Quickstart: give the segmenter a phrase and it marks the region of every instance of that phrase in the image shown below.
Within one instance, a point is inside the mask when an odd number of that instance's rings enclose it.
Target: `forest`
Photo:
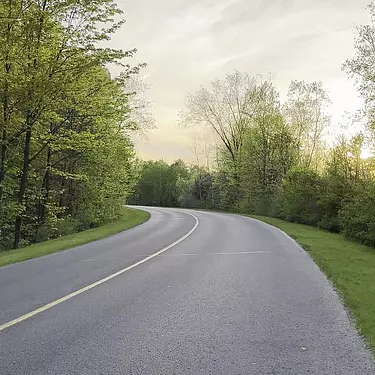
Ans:
[[[123,23],[120,9],[111,0],[80,1],[30,0],[0,1],[0,56],[1,60],[0,79],[0,249],[4,250],[19,247],[95,227],[118,218],[122,214],[124,203],[131,192],[137,180],[136,156],[130,135],[139,129],[143,123],[137,119],[136,77],[143,64],[132,66],[129,62],[137,50],[122,51],[105,47],[112,35]],[[116,77],[110,76],[109,66],[116,66],[120,72]]]
[[[236,71],[230,72],[225,77],[213,81],[210,87],[201,87],[187,96],[185,109],[180,113],[181,125],[210,131],[216,138],[214,161],[212,168],[206,139],[202,139],[203,154],[197,156],[195,165],[191,166],[179,160],[169,165],[163,161],[143,162],[140,180],[130,201],[137,204],[208,209],[274,217],[293,222],[316,226],[333,232],[337,232],[368,245],[375,246],[375,159],[372,152],[375,145],[374,98],[373,94],[375,71],[375,30],[373,26],[366,25],[358,28],[355,43],[356,54],[344,62],[342,69],[355,81],[364,103],[363,108],[351,118],[351,125],[331,137],[330,97],[321,82],[292,81],[285,101],[281,102],[279,93],[272,80]],[[375,16],[375,6],[370,6],[371,15]]]
[[[233,71],[188,95],[185,108],[180,113],[180,126],[204,129],[215,138],[214,154],[207,152],[192,165],[180,160],[170,164],[163,161],[139,161],[131,137],[147,125],[147,109],[139,98],[143,87],[137,76],[145,64],[130,64],[136,49],[123,51],[106,47],[107,43],[124,22],[121,11],[112,0],[79,1],[45,0],[10,0],[0,2],[0,250],[14,249],[109,223],[121,217],[125,203],[134,204],[208,209],[277,217],[290,221],[316,226],[344,235],[375,247],[375,157],[364,154],[364,150],[374,149],[375,137],[373,88],[375,81],[375,27],[367,25],[358,28],[354,56],[349,58],[342,67],[355,82],[364,102],[362,109],[351,121],[365,126],[355,134],[345,129],[331,142],[327,141],[331,127],[329,94],[321,82],[291,81],[286,100],[281,101],[279,93],[272,80],[238,71]],[[115,67],[120,73],[110,75],[110,67]],[[374,6],[369,9],[375,18]]]

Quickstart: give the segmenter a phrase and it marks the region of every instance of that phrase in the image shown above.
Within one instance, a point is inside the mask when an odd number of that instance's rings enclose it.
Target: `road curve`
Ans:
[[[0,331],[0,374],[62,375],[66,374],[187,375],[213,374],[217,375],[246,374],[289,375],[313,374],[320,375],[375,374],[375,369],[370,353],[357,333],[333,288],[306,253],[284,234],[275,228],[251,219],[235,215],[170,209],[146,208],[152,215],[149,222],[121,234],[67,251],[21,263],[0,268],[0,327],[28,313],[90,285],[91,289]],[[104,279],[122,270],[115,278]],[[106,282],[95,284],[99,279]],[[150,257],[161,250],[165,251]]]

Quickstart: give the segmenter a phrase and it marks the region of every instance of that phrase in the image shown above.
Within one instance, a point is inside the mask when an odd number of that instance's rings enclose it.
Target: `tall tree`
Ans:
[[[368,129],[371,131],[372,139],[372,147],[375,143],[375,100],[374,96],[375,82],[375,27],[375,3],[371,3],[368,7],[370,12],[371,20],[371,24],[362,25],[356,28],[356,32],[357,32],[354,44],[355,53],[353,57],[347,59],[343,65],[343,68],[351,78],[354,78],[357,87],[365,103],[363,114],[367,120]]]
[[[318,168],[318,163],[319,149],[321,145],[323,135],[330,123],[330,117],[328,113],[328,109],[330,104],[330,100],[326,91],[325,91],[321,82],[306,83],[303,81],[293,81],[289,88],[288,95],[288,99],[283,109],[285,117],[294,134],[296,145],[300,151],[299,160],[302,166]]]
[[[227,74],[224,80],[217,79],[211,83],[211,89],[200,87],[195,93],[187,95],[186,110],[181,113],[181,120],[183,124],[190,125],[196,124],[210,127],[217,135],[228,152],[233,162],[237,161],[243,141],[244,135],[248,126],[251,117],[255,114],[262,90],[265,89],[266,83],[260,83],[254,78],[245,73],[236,71]]]
[[[228,170],[228,176],[230,183],[228,194],[232,198],[234,204],[238,205],[240,200],[239,181],[239,168],[241,161],[241,153],[245,135],[247,131],[256,117],[263,99],[269,92],[272,85],[270,82],[248,76],[248,74],[235,71],[226,75],[224,80],[217,79],[211,83],[211,90],[201,87],[194,93],[187,96],[186,109],[181,114],[181,122],[187,125],[197,125],[210,127],[215,132],[222,143],[225,152],[221,152],[221,162],[225,164]]]

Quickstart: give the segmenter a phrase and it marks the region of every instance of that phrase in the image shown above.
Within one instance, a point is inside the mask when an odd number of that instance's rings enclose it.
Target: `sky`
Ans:
[[[138,52],[134,62],[145,62],[149,65],[141,74],[150,88],[146,95],[152,104],[157,129],[148,132],[148,139],[136,139],[136,146],[140,156],[145,159],[163,159],[169,162],[179,158],[189,161],[193,160],[192,131],[178,126],[178,112],[184,109],[186,95],[202,85],[208,86],[212,80],[236,69],[252,75],[270,75],[284,99],[291,80],[322,81],[332,100],[332,121],[334,125],[339,123],[344,112],[351,112],[360,106],[360,101],[352,82],[341,69],[342,63],[354,53],[354,26],[369,23],[368,0],[135,0],[118,0],[119,6],[123,9],[127,22],[111,41],[112,47],[126,49],[137,48]]]

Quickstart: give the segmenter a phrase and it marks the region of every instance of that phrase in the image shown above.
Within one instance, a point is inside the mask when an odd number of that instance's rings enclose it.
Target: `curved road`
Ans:
[[[121,234],[64,252],[9,266],[0,269],[0,374],[35,375],[65,374],[178,375],[237,375],[248,374],[291,375],[314,374],[318,375],[375,374],[372,357],[353,327],[343,306],[330,284],[305,252],[279,230],[251,219],[235,215],[170,209],[146,208],[153,214],[149,222]],[[54,307],[45,306],[56,300]],[[24,315],[33,311],[31,318]]]

